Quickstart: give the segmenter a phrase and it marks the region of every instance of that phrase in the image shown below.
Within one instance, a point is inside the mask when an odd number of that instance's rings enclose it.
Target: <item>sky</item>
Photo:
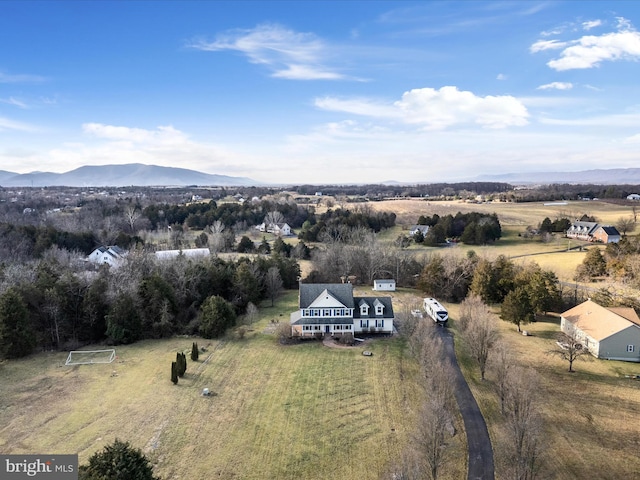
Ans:
[[[0,170],[22,173],[35,171],[64,172],[83,166],[139,163],[186,168],[213,174],[246,177],[265,183],[292,184],[471,181],[482,175],[640,167],[640,2],[636,1],[313,1],[55,1],[4,0],[0,2]]]

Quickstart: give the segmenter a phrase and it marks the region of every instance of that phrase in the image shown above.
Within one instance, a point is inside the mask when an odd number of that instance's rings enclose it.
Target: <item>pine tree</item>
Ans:
[[[97,452],[89,458],[88,464],[81,465],[79,469],[79,478],[83,480],[100,480],[104,479],[119,480],[159,480],[159,478],[153,474],[153,467],[142,451],[133,447],[127,442],[123,442],[116,438],[113,444],[105,446],[101,452]]]
[[[186,357],[183,352],[178,352],[176,355],[176,360],[177,374],[179,377],[183,377],[187,367],[186,363]]]
[[[194,361],[194,362],[198,360],[199,354],[198,347],[196,342],[193,342],[192,346],[191,355],[191,360]]]
[[[179,383],[178,382],[178,373],[177,364],[176,362],[172,362],[171,369],[171,381],[175,384]]]

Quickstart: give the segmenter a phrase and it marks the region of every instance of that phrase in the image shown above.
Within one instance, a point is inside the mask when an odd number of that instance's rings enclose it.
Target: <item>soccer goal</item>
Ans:
[[[66,361],[64,365],[76,365],[100,363],[112,363],[116,356],[115,349],[110,349],[106,350],[70,351]]]

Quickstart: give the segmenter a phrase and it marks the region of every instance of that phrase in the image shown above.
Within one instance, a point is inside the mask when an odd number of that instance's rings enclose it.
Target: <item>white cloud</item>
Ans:
[[[0,103],[3,103],[14,106],[24,109],[28,108],[27,104],[24,102],[14,97],[10,97],[5,99],[0,99]]]
[[[633,144],[639,144],[640,142],[640,134],[636,134],[634,135],[629,137],[624,140],[624,143]]]
[[[502,81],[507,80],[507,75],[501,73],[497,75],[496,79]]]
[[[333,97],[323,97],[315,100],[315,106],[324,110],[335,111],[365,116],[383,118],[393,118],[402,119],[402,113],[392,105],[388,103],[377,102],[364,98],[340,99]]]
[[[522,126],[527,124],[528,113],[526,107],[513,96],[493,96],[479,97],[468,91],[461,91],[453,86],[445,86],[438,90],[431,88],[414,89],[403,94],[402,99],[394,104],[402,111],[406,122],[423,125],[428,129],[441,129],[456,125],[477,124],[490,128],[504,128],[510,126]]]
[[[586,21],[582,23],[582,25],[583,29],[588,31],[594,28],[602,25],[602,21],[598,19],[599,20]]]
[[[99,138],[110,140],[134,143],[161,144],[165,145],[172,144],[184,143],[188,140],[187,136],[178,130],[171,126],[160,126],[155,130],[150,130],[120,126],[114,126],[97,123],[87,123],[82,125],[83,132]]]
[[[623,18],[618,18],[618,31],[597,36],[589,35],[567,42],[562,42],[555,40],[542,40],[535,43],[530,47],[530,52],[535,53],[546,50],[563,48],[559,58],[549,61],[546,65],[557,71],[562,71],[574,69],[584,69],[596,67],[605,61],[634,60],[640,59],[640,33],[634,30],[629,21]]]
[[[216,51],[229,50],[240,51],[248,57],[250,62],[268,66],[273,72],[273,77],[297,80],[330,80],[345,79],[345,76],[324,65],[323,61],[328,54],[326,44],[313,33],[299,33],[274,24],[262,24],[253,29],[231,31],[220,35],[212,43],[202,40],[191,43],[190,47],[205,51]]]
[[[11,130],[29,132],[37,130],[33,126],[20,122],[14,121],[5,117],[0,117],[0,131],[7,130]]]
[[[479,97],[468,91],[461,91],[453,86],[445,86],[438,90],[431,88],[415,89],[404,93],[401,99],[391,104],[376,102],[366,99],[341,100],[330,97],[315,100],[315,105],[322,109],[401,121],[405,123],[418,125],[428,130],[437,130],[457,126],[480,125],[487,128],[501,128],[526,125],[528,114],[526,107],[518,100],[511,96],[493,96]]]
[[[541,51],[564,48],[567,44],[566,42],[562,42],[557,40],[539,40],[533,44],[530,48],[530,53],[536,53]]]
[[[561,90],[568,90],[573,88],[573,84],[569,82],[551,82],[551,83],[538,86],[537,89],[540,90],[554,89]]]

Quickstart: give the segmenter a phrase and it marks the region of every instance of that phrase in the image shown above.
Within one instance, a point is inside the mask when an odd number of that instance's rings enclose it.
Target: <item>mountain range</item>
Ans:
[[[257,185],[261,183],[248,178],[212,174],[208,174],[189,169],[139,164],[132,164],[92,166],[85,166],[63,173],[41,172],[34,172],[22,174],[0,170],[0,185],[4,187],[35,187],[58,186],[81,187],[156,186],[186,186],[190,185],[209,186],[234,186]]]
[[[189,169],[132,163],[120,165],[83,166],[65,173],[35,172],[23,174],[0,170],[0,187],[40,187],[55,186],[88,187],[155,186],[244,186],[265,184],[249,178],[204,173]],[[615,168],[613,169],[599,169],[574,172],[554,172],[510,173],[479,176],[465,180],[471,182],[500,182],[519,185],[566,183],[575,184],[631,184],[640,185],[640,168]],[[406,182],[389,182],[384,184],[405,184]]]
[[[558,184],[562,183],[573,184],[602,184],[610,185],[617,184],[621,185],[626,184],[632,184],[636,185],[640,184],[640,168],[615,168],[611,169],[598,169],[573,172],[545,172],[523,173],[508,173],[496,175],[482,175],[475,178],[474,181],[491,181],[508,183],[514,185],[537,184]]]

